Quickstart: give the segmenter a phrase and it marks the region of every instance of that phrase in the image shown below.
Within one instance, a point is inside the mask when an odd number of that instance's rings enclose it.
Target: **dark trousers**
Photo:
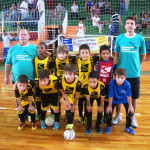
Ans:
[[[128,114],[128,110],[129,106],[128,103],[123,103],[124,106],[126,111],[126,127],[130,127],[131,125],[131,121],[132,115],[130,111]],[[112,112],[109,112],[109,114],[106,114],[107,124],[107,126],[111,126],[112,118],[113,113],[114,109],[116,106],[116,104],[112,104]]]

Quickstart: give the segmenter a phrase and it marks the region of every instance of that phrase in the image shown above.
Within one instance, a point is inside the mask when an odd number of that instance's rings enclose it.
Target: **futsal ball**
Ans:
[[[67,129],[64,133],[64,138],[67,140],[73,140],[75,138],[75,134],[74,130],[70,129]]]
[[[47,116],[45,120],[45,124],[48,126],[53,126],[55,122],[55,120],[53,116],[51,115],[49,116]]]

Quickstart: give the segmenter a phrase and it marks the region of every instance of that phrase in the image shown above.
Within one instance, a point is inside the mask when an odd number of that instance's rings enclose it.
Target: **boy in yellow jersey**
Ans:
[[[51,57],[54,64],[55,74],[57,77],[63,74],[64,72],[64,68],[65,64],[73,63],[75,59],[75,56],[68,56],[68,47],[65,45],[59,45],[57,48],[56,54],[52,54]],[[60,113],[61,115],[61,101],[59,104]],[[52,111],[53,113],[53,110]]]
[[[88,85],[87,83],[84,87],[84,93],[86,97],[87,103],[87,125],[86,134],[91,134],[92,128],[92,113],[93,103],[95,99],[97,102],[98,109],[96,125],[95,124],[95,129],[97,133],[102,133],[102,129],[100,128],[100,124],[102,117],[103,110],[103,106],[105,95],[105,85],[100,81],[98,81],[99,77],[98,73],[95,71],[91,71],[89,74],[88,78],[89,80]]]
[[[75,77],[77,71],[77,67],[73,64],[66,64],[64,67],[64,76],[60,76],[58,79],[58,87],[61,92],[62,95],[65,101],[65,106],[67,122],[68,124],[66,125],[66,129],[73,129],[73,123],[74,115],[78,100],[80,95],[81,89],[81,82],[76,78]]]
[[[57,81],[58,80],[56,76],[50,75],[49,76],[49,72],[45,69],[40,69],[38,73],[38,78],[39,79],[35,80],[35,84],[36,98],[41,98],[42,103],[41,108],[41,128],[43,129],[47,128],[46,127],[45,121],[46,113],[49,107],[51,107],[53,109],[55,117],[55,123],[53,127],[54,131],[55,130],[59,129],[59,113],[58,98]]]
[[[75,64],[77,65],[79,69],[78,74],[79,77],[81,81],[82,87],[83,90],[84,85],[88,83],[88,76],[91,71],[94,70],[94,66],[95,62],[100,58],[98,57],[91,57],[90,54],[90,49],[88,45],[86,44],[82,44],[84,45],[80,45],[79,50],[79,58],[76,58]],[[80,98],[78,103],[79,115],[79,124],[86,124],[87,121],[86,116],[86,112],[87,112],[85,108],[85,112],[84,117],[82,116],[83,110],[83,105],[85,102],[85,106],[86,107],[86,103],[86,99],[84,95],[81,93]]]
[[[45,69],[49,71],[50,74],[53,67],[53,64],[50,60],[46,53],[47,49],[47,45],[45,43],[41,42],[40,44],[39,42],[38,48],[38,52],[39,56],[36,56],[33,61],[35,70],[35,77],[38,78],[38,71],[41,69]],[[41,99],[36,99],[36,101],[37,115],[35,119],[36,121],[40,119],[41,115]]]
[[[35,110],[34,105],[32,100],[34,99],[32,97],[34,93],[32,86],[29,84],[28,83],[28,77],[25,75],[20,75],[18,78],[18,80],[15,85],[15,96],[18,103],[18,109],[17,107],[18,116],[21,122],[19,128],[18,126],[18,130],[23,130],[25,123],[25,119],[24,121],[25,115],[25,113],[26,115],[28,111],[31,118],[32,126],[32,130],[36,130],[37,128],[37,126],[35,124]]]
[[[55,74],[57,77],[63,74],[64,70],[65,63],[66,64],[73,63],[75,59],[75,56],[68,56],[68,47],[65,45],[59,45],[57,48],[56,54],[52,54],[51,56],[54,63],[55,73]]]

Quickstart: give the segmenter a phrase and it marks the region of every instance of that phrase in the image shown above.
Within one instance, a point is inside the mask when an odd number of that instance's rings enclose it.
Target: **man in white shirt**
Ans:
[[[10,34],[6,34],[8,33],[4,30],[2,37],[4,45],[3,52],[4,61],[6,61],[7,56],[9,48],[10,48],[10,42],[13,38]]]
[[[78,6],[77,6],[75,1],[74,1],[72,6],[71,7],[71,18],[72,20],[75,15],[77,20],[78,18]]]
[[[24,0],[21,4],[20,6],[21,10],[22,21],[23,20],[28,20],[29,16],[28,2],[28,0]]]
[[[35,9],[38,9],[39,13],[39,19],[42,15],[42,14],[45,10],[45,5],[44,0],[38,0],[37,4],[37,8]]]

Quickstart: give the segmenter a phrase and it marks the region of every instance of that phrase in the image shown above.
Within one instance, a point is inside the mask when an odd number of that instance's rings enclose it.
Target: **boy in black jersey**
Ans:
[[[95,57],[97,56],[91,57],[90,54],[90,49],[88,45],[86,44],[82,44],[81,46],[80,44],[79,51],[79,58],[76,58],[75,64],[78,66],[79,70],[77,74],[79,77],[81,81],[82,86],[82,90],[83,92],[83,89],[84,85],[88,83],[88,76],[91,71],[94,70],[94,64],[99,60],[99,56]],[[86,108],[86,99],[82,91],[81,93],[78,104],[79,114],[79,124],[86,124],[87,120],[86,115],[86,109],[85,107],[85,111],[84,118],[82,114],[83,112],[83,103]]]
[[[45,43],[41,42],[40,44],[39,42],[38,48],[38,52],[39,56],[36,56],[33,61],[34,65],[35,73],[35,78],[38,78],[38,72],[40,69],[44,69],[48,70],[49,74],[51,74],[53,66],[53,64],[49,58],[49,56],[47,56],[47,45]],[[41,101],[40,99],[36,99],[36,101],[37,115],[35,119],[36,121],[40,119],[41,115]]]
[[[87,125],[86,134],[91,134],[92,128],[92,109],[94,100],[98,101],[97,102],[98,109],[96,125],[95,124],[95,129],[97,133],[102,133],[102,129],[100,127],[100,122],[102,118],[103,109],[103,105],[105,96],[105,85],[100,81],[98,81],[99,77],[98,73],[95,71],[91,71],[88,77],[89,81],[84,87],[84,93],[86,97],[87,103]]]
[[[65,106],[67,122],[68,124],[66,125],[66,129],[73,129],[73,124],[74,114],[77,104],[80,94],[81,90],[81,83],[75,76],[77,71],[77,67],[73,64],[66,64],[64,67],[64,76],[60,76],[58,79],[58,87],[61,92],[62,95],[65,101]]]
[[[18,109],[17,107],[18,116],[21,122],[19,128],[18,126],[18,130],[23,130],[25,122],[25,115],[28,111],[31,118],[32,126],[32,130],[36,130],[37,128],[37,126],[35,124],[35,110],[34,105],[32,100],[34,99],[32,98],[34,93],[32,86],[29,84],[28,83],[28,77],[25,75],[20,75],[18,78],[18,80],[16,84],[15,85],[15,96],[18,103]]]
[[[36,98],[40,99],[41,97],[41,128],[44,129],[46,128],[45,119],[47,110],[48,110],[50,106],[53,110],[55,117],[55,123],[53,127],[54,131],[55,130],[59,129],[59,113],[58,98],[57,81],[58,80],[56,76],[50,75],[49,76],[49,72],[45,69],[40,69],[38,73],[38,78],[39,79],[35,80],[35,84]]]

